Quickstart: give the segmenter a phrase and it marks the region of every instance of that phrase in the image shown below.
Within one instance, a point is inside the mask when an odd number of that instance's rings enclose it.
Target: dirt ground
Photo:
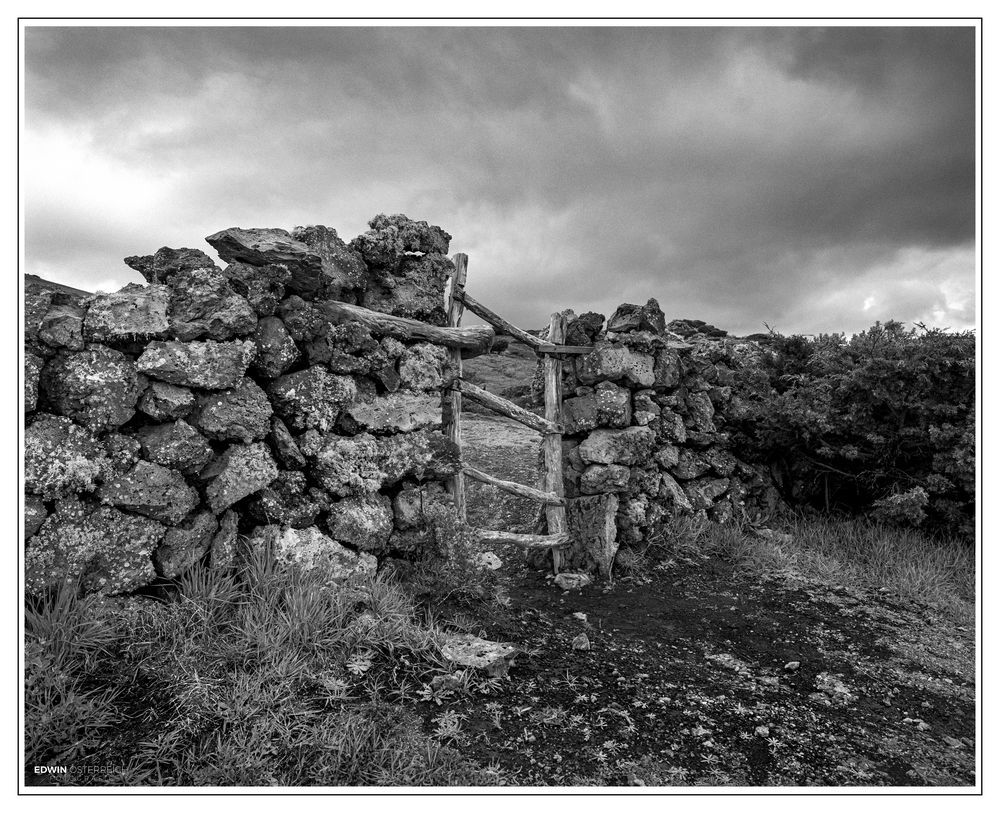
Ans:
[[[500,574],[512,602],[509,618],[480,630],[491,638],[509,641],[524,649],[499,694],[485,702],[480,696],[448,704],[463,718],[459,744],[467,755],[497,766],[513,783],[550,785],[967,786],[975,784],[975,708],[974,629],[937,610],[788,575],[762,580],[737,571],[726,562],[700,555],[665,558],[645,575],[563,593],[546,573],[529,569],[517,549],[496,549],[504,564]],[[538,436],[505,419],[472,415],[462,424],[470,463],[499,477],[535,484]],[[469,522],[482,527],[530,530],[536,509],[528,502],[475,483],[469,491]],[[580,635],[586,636],[590,649],[573,648]]]

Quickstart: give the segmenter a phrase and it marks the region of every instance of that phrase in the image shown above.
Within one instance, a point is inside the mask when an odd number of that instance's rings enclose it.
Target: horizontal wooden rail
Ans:
[[[530,550],[553,549],[569,544],[569,534],[565,532],[551,535],[527,534],[519,534],[510,532],[473,528],[472,530],[479,540],[483,542],[512,544],[523,549]]]
[[[464,351],[466,356],[488,353],[495,338],[494,330],[488,326],[454,327],[437,327],[412,319],[385,314],[359,306],[328,300],[314,305],[317,311],[325,316],[334,324],[358,323],[370,329],[373,333],[398,339],[421,340]]]
[[[469,466],[463,466],[463,472],[468,477],[516,495],[531,499],[547,505],[565,506],[567,503],[566,499],[552,492],[548,492],[515,482],[503,480]]]
[[[561,425],[541,417],[505,399],[460,378],[453,378],[449,384],[449,388],[458,388],[463,395],[474,400],[500,414],[519,422],[528,427],[543,434],[561,434],[563,429]]]

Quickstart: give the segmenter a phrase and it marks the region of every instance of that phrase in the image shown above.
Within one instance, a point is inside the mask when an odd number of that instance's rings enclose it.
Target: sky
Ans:
[[[86,290],[113,290],[142,278],[121,260],[165,246],[210,249],[203,237],[225,228],[325,224],[350,241],[376,213],[400,213],[441,226],[453,236],[451,251],[469,254],[468,293],[520,326],[537,329],[558,309],[612,313],[618,304],[657,298],[668,318],[700,318],[740,336],[770,328],[786,333],[854,332],[886,318],[962,330],[975,325],[975,52],[973,28],[679,28],[32,27],[25,28],[21,193],[25,225],[25,271]]]

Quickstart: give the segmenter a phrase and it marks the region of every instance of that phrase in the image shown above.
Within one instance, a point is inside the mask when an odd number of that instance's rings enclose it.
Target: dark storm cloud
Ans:
[[[202,245],[202,235],[230,225],[281,225],[326,222],[350,239],[376,211],[399,211],[443,225],[470,259],[470,289],[496,309],[529,326],[543,324],[549,312],[566,306],[610,312],[620,301],[658,297],[668,315],[704,318],[738,332],[758,331],[765,320],[782,330],[857,329],[886,316],[966,327],[971,317],[974,223],[974,55],[972,29],[646,29],[290,28],[29,29],[26,36],[27,160],[25,177],[28,270],[82,286],[129,281],[134,275],[117,259],[166,244]]]

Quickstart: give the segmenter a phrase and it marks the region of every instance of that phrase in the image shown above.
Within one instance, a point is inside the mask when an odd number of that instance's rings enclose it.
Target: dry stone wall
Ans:
[[[654,298],[642,306],[622,304],[606,323],[601,314],[567,312],[567,344],[593,345],[593,351],[563,365],[564,476],[571,528],[577,541],[564,557],[567,567],[609,573],[619,546],[640,546],[662,532],[666,522],[676,516],[696,516],[724,524],[736,517],[753,519],[774,507],[778,498],[765,472],[734,455],[728,425],[741,414],[742,405],[735,389],[734,372],[754,349],[736,340],[700,335],[684,339],[667,329],[665,316]]]
[[[121,593],[179,575],[197,562],[229,568],[247,546],[270,544],[279,557],[329,568],[332,577],[374,569],[380,557],[417,555],[438,537],[438,524],[455,514],[443,484],[458,468],[457,449],[439,432],[445,350],[432,344],[379,337],[357,324],[337,324],[324,305],[336,300],[440,325],[445,323],[444,287],[453,266],[446,256],[450,236],[439,228],[398,215],[378,215],[367,232],[347,244],[331,228],[227,229],[205,238],[227,265],[220,268],[201,250],[162,248],[153,255],[125,258],[147,280],[108,294],[80,297],[30,284],[25,299],[25,482],[26,587],[35,594],[65,580],[79,580],[87,592]]]

